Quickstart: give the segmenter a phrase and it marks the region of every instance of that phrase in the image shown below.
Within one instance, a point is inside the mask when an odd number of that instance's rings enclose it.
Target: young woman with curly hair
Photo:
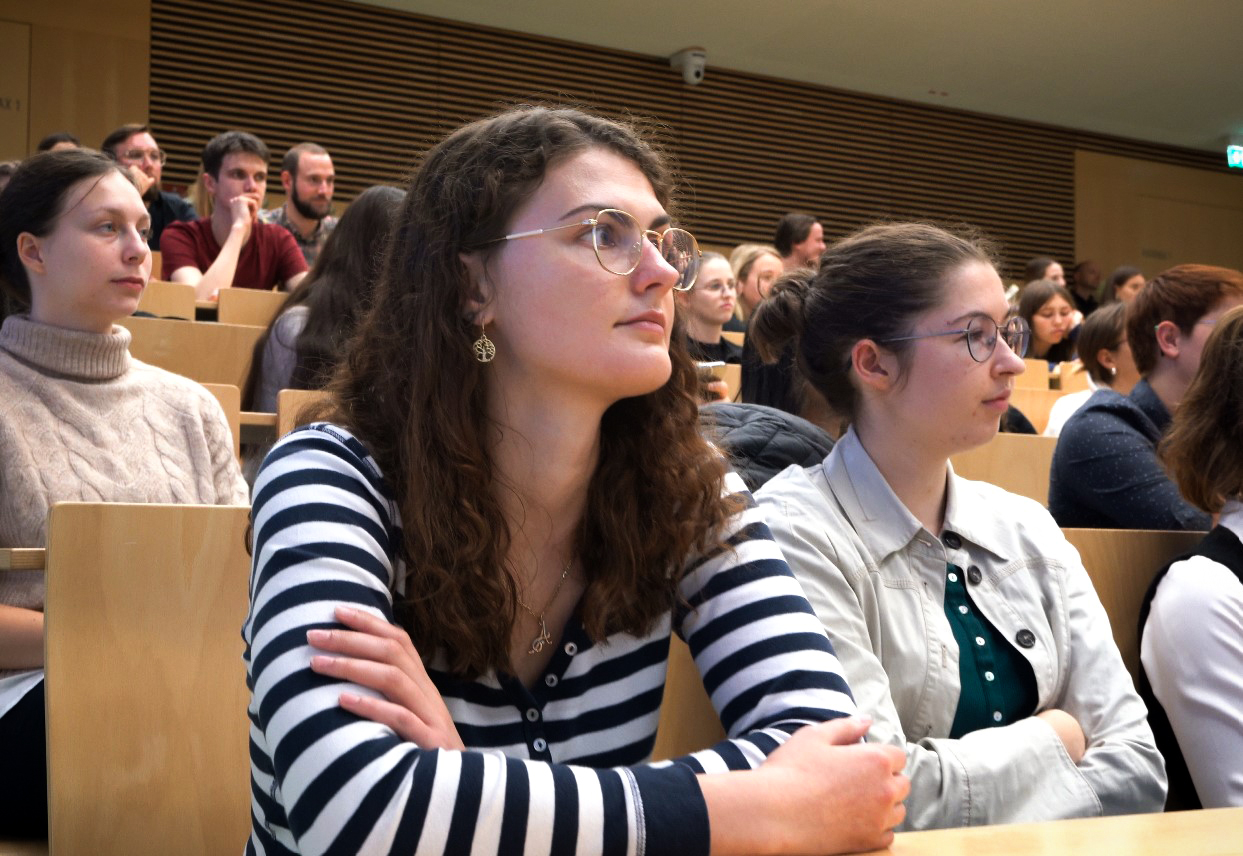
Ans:
[[[669,213],[673,185],[661,158],[630,129],[577,111],[524,107],[463,127],[429,151],[409,188],[371,307],[332,382],[323,421],[292,432],[269,453],[255,486],[252,609],[244,629],[252,699],[253,852],[642,853],[833,852],[882,846],[902,816],[902,752],[856,744],[867,720],[837,719],[855,709],[831,648],[744,488],[697,431],[696,372],[674,318],[672,291],[694,285],[699,251],[689,232],[653,230]],[[687,641],[730,738],[689,758],[649,765],[672,631]]]

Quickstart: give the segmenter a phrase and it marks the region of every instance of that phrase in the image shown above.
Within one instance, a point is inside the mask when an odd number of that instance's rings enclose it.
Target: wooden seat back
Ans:
[[[688,647],[677,635],[671,635],[667,678],[661,705],[659,722],[652,760],[665,760],[678,757],[714,745],[726,736],[718,716],[705,689]]]
[[[1026,358],[1024,361],[1026,369],[1022,374],[1016,376],[1015,381],[1016,388],[1050,389],[1050,374],[1048,362],[1042,359],[1034,358]]]
[[[1207,533],[1175,531],[1084,529],[1063,529],[1063,533],[1077,550],[1109,618],[1111,629],[1125,665],[1134,681],[1137,677],[1139,661],[1138,620],[1142,600],[1155,574],[1171,560],[1193,548]]]
[[[1047,426],[1050,413],[1053,405],[1062,394],[1061,390],[1016,387],[1012,391],[1010,402],[1012,406],[1021,411],[1031,422],[1037,432],[1043,432]]]
[[[247,697],[240,630],[247,611],[248,559],[244,543],[248,517],[247,507],[63,503],[54,505],[49,518],[46,607],[46,690],[49,791],[49,844],[52,853],[104,856],[145,853],[216,854],[241,852],[250,826]]]
[[[1057,370],[1060,380],[1059,390],[1063,393],[1080,391],[1089,389],[1089,376],[1081,361],[1076,360],[1060,363]]]
[[[235,455],[240,457],[241,412],[240,407],[240,390],[236,385],[203,383],[204,387],[216,397],[225,413],[233,440],[233,447]]]
[[[173,320],[129,317],[117,322],[130,330],[133,337],[129,351],[135,358],[203,383],[230,384],[243,388],[248,373],[255,344],[265,331],[264,327],[227,324],[197,323]]]
[[[1026,496],[1047,506],[1051,464],[1057,438],[1020,434],[1000,433],[987,443],[969,451],[953,456],[951,460],[955,473],[965,478],[988,482],[1013,493]]]
[[[309,406],[326,400],[328,394],[322,390],[305,390],[285,389],[278,392],[277,401],[277,438],[282,437],[300,424],[304,424],[300,419],[302,413]]]
[[[147,312],[160,318],[175,318],[194,321],[196,306],[195,288],[191,285],[151,279],[141,294],[137,307],[138,311]]]
[[[722,338],[740,347],[745,343],[745,333],[740,331],[722,331]]]
[[[227,288],[220,290],[218,297],[218,322],[223,323],[268,327],[276,316],[289,295],[285,292],[240,288]]]

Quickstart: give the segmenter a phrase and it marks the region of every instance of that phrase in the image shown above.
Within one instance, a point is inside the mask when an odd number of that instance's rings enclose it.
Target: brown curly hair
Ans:
[[[489,456],[486,439],[495,428],[486,410],[487,367],[475,360],[472,344],[479,332],[468,309],[475,295],[461,253],[489,251],[488,242],[503,235],[515,211],[537,190],[549,168],[586,149],[602,147],[635,162],[650,182],[658,200],[669,210],[674,184],[661,155],[630,127],[571,109],[523,107],[462,127],[430,150],[412,180],[389,247],[375,297],[329,387],[331,398],[325,415],[344,424],[366,444],[387,477],[400,512],[408,580],[394,611],[420,652],[442,652],[452,673],[465,678],[509,669],[509,639],[517,614],[517,593],[506,559],[517,525],[505,517],[497,495],[516,486],[503,484]],[[723,493],[724,460],[697,432],[696,373],[676,321],[670,350],[673,369],[670,381],[653,393],[618,401],[602,416],[599,458],[573,545],[587,579],[578,614],[587,632],[597,641],[615,632],[642,633],[675,604],[684,561],[692,554],[712,548],[725,521],[740,505]]]

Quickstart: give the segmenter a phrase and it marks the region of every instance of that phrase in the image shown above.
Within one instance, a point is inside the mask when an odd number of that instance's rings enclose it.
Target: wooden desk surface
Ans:
[[[0,548],[0,571],[7,570],[45,570],[45,550],[41,548]]]
[[[1052,822],[899,833],[889,850],[874,851],[868,856],[985,856],[990,853],[1011,856],[1110,856],[1170,856],[1174,854],[1194,854],[1198,856],[1222,856],[1243,854],[1243,807],[1233,808],[1068,820]]]

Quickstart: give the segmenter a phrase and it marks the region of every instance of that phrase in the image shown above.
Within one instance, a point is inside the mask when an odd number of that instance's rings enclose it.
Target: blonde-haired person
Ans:
[[[1217,525],[1196,548],[1158,574],[1145,597],[1140,616],[1141,691],[1150,710],[1149,717],[1170,773],[1171,797],[1181,797],[1187,807],[1243,806],[1243,591],[1243,310],[1240,306],[1220,317],[1205,346],[1198,373],[1184,396],[1161,447],[1161,457],[1185,500],[1206,513],[1218,515]]]
[[[761,301],[766,298],[774,282],[783,273],[784,267],[781,257],[775,247],[766,244],[747,243],[737,246],[731,253],[729,259],[737,285],[738,296],[737,317],[744,322],[748,321]]]
[[[1113,640],[1107,617],[1077,553],[1039,503],[954,474],[948,459],[994,438],[1026,349],[1028,330],[1023,319],[1011,316],[989,243],[977,237],[910,222],[869,227],[830,246],[804,288],[780,285],[758,311],[752,326],[793,337],[803,373],[851,425],[820,466],[785,469],[756,492],[774,535],[828,632],[860,702],[875,719],[867,740],[903,749],[911,782],[905,826],[922,829],[1161,810],[1165,794],[1164,770],[1142,705]]]
[[[736,287],[732,269],[723,255],[707,250],[701,254],[698,276],[691,289],[675,293],[675,306],[686,332],[686,344],[692,358],[700,362],[718,362],[737,364],[742,362],[742,348],[722,335],[726,323],[733,317],[736,301]]]

